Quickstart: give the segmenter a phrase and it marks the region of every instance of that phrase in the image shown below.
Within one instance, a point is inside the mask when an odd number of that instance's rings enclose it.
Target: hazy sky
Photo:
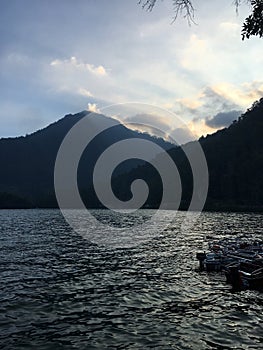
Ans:
[[[182,19],[171,25],[172,11],[171,0],[160,1],[151,13],[143,11],[136,0],[0,0],[0,117],[1,123],[0,136],[14,136],[26,134],[47,125],[68,113],[75,113],[84,109],[99,109],[112,103],[138,102],[156,105],[174,112],[198,135],[205,134],[230,123],[257,99],[263,96],[263,39],[253,38],[245,41],[241,40],[240,31],[241,23],[249,11],[245,4],[237,17],[232,0],[211,1],[211,0],[194,1],[197,25],[188,26],[186,21]],[[172,116],[168,120],[161,116],[154,116],[153,121],[159,127],[174,129],[177,125]]]

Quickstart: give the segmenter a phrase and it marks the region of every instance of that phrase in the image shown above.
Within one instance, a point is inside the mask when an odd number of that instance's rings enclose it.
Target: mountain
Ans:
[[[207,200],[205,206],[205,210],[252,211],[263,211],[263,116],[263,99],[259,99],[249,109],[228,127],[213,134],[199,139],[207,161],[209,176],[209,187]],[[0,208],[57,207],[54,191],[54,178],[53,174],[56,157],[60,144],[69,130],[89,112],[84,111],[74,115],[69,115],[44,129],[25,137],[12,138],[0,140]],[[178,169],[182,183],[182,197],[180,208],[187,209],[191,200],[193,187],[193,177],[189,161],[185,154],[188,149],[197,147],[197,142],[192,142],[179,147],[147,134],[133,131],[119,123],[103,132],[92,140],[82,155],[78,169],[78,184],[83,201],[89,207],[103,207],[97,198],[92,183],[92,177],[94,166],[104,150],[118,141],[135,137],[155,142],[166,150],[174,161]],[[149,187],[149,196],[144,207],[158,207],[162,197],[162,180],[157,170],[151,164],[135,159],[123,163],[114,171],[112,181],[112,190],[117,197],[122,200],[127,200],[131,198],[130,184],[136,179],[141,178],[145,180]],[[111,119],[102,115],[92,115],[87,116],[91,128],[101,123],[107,125]],[[162,153],[154,156],[155,158],[162,157]],[[173,179],[172,173],[169,179]]]
[[[0,139],[0,162],[1,166],[0,179],[0,208],[43,207],[57,207],[54,191],[54,170],[55,162],[58,150],[64,138],[71,128],[84,117],[88,118],[87,128],[92,128],[99,125],[106,127],[111,124],[112,119],[103,115],[84,111],[73,115],[70,114],[45,128],[27,136],[14,138],[4,138]],[[175,146],[174,145],[159,138],[129,129],[115,120],[115,126],[108,129],[96,137],[90,143],[83,153],[78,168],[78,183],[79,187],[84,194],[90,192],[93,169],[96,162],[101,153],[108,147],[118,141],[131,138],[138,138],[153,141],[164,149],[168,149]],[[127,172],[143,162],[134,159],[132,161],[123,163],[116,171],[116,175]]]
[[[263,98],[254,103],[238,120],[233,122],[231,126],[212,135],[200,139],[208,164],[210,181],[209,186],[208,198],[206,206],[208,209],[263,210],[263,180],[262,176],[263,170]]]
[[[249,109],[228,127],[213,134],[199,139],[207,161],[209,176],[209,188],[205,208],[206,210],[243,211],[263,211],[263,205],[263,119],[263,98],[254,103],[250,109]],[[131,182],[142,174],[145,180],[152,191],[146,204],[147,207],[158,207],[161,197],[162,186],[159,175],[148,165],[143,165],[131,171],[127,174],[118,177],[113,184],[119,197],[124,199],[128,199],[127,188]],[[184,152],[190,147],[196,147],[194,142],[182,146],[174,148],[168,152],[176,164],[182,181],[182,194],[181,209],[187,209],[191,200],[193,185],[193,178],[191,168],[188,160]]]

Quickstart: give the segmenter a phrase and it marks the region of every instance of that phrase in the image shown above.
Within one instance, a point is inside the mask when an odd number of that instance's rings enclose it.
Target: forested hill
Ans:
[[[229,127],[205,138],[201,138],[200,141],[205,153],[208,164],[210,181],[207,208],[221,208],[252,209],[262,209],[263,205],[263,107],[263,98],[254,103],[251,108]]]
[[[209,173],[209,189],[205,210],[242,210],[246,211],[257,210],[263,211],[263,99],[254,103],[252,107],[230,126],[211,135],[199,138],[206,157]],[[53,180],[54,165],[58,149],[64,137],[73,125],[87,114],[86,110],[78,114],[65,116],[64,118],[44,129],[25,137],[5,139],[0,139],[0,162],[1,166],[0,179],[0,207],[5,208],[50,207],[56,207]],[[91,144],[87,154],[84,153],[79,166],[78,182],[82,197],[88,207],[101,207],[92,187],[92,180],[93,168],[100,154],[112,144],[122,139],[137,137],[145,138],[156,142],[165,149],[169,149],[169,153],[174,160],[178,168],[183,186],[183,194],[181,204],[181,209],[187,209],[192,195],[192,175],[191,168],[184,151],[188,144],[178,147],[146,134],[142,134],[131,130],[121,124],[103,133]],[[113,190],[117,197],[123,200],[129,199],[131,195],[130,185],[134,179],[142,178],[149,184],[150,194],[145,207],[158,207],[162,194],[162,182],[158,173],[151,165],[134,161],[133,163],[124,164],[114,175],[112,182]],[[107,116],[97,115],[101,122]]]
[[[73,125],[83,117],[86,113],[83,112],[75,115],[67,115],[62,119],[50,125],[49,126],[30,135],[13,138],[4,138],[0,139],[0,162],[1,166],[0,179],[0,207],[7,208],[11,207],[35,206],[37,201],[42,197],[44,199],[50,192],[53,186],[53,174],[56,155],[60,145],[64,137]]]
[[[252,107],[230,126],[211,135],[200,138],[200,142],[204,151],[207,161],[209,173],[209,187],[208,196],[205,209],[210,210],[245,210],[243,211],[263,210],[263,117],[263,99],[254,103]],[[115,180],[115,191],[122,199],[128,199],[127,188],[132,181],[136,178],[142,176],[148,184],[152,192],[149,197],[146,205],[149,207],[157,207],[161,197],[162,184],[158,175],[150,166],[144,165]],[[174,160],[181,176],[183,191],[181,206],[182,209],[187,209],[191,200],[193,183],[190,165],[183,151],[188,146],[186,145],[172,149],[169,153]]]
[[[0,139],[0,163],[1,167],[0,178],[0,208],[46,207],[56,207],[56,203],[54,191],[54,167],[57,154],[60,144],[70,129],[86,115],[90,123],[98,123],[108,125],[110,118],[100,114],[95,114],[84,111],[76,114],[70,114],[45,128],[25,137],[9,138]],[[92,178],[92,173],[94,165],[100,154],[108,147],[112,144],[123,139],[132,138],[141,138],[152,141],[165,149],[169,149],[175,145],[159,138],[132,130],[126,127],[122,123],[117,123],[117,125],[107,130],[100,135],[90,144],[89,149],[84,151],[78,170],[78,182],[80,187],[86,192],[90,186]],[[138,165],[137,160],[123,166],[120,170],[127,171]]]

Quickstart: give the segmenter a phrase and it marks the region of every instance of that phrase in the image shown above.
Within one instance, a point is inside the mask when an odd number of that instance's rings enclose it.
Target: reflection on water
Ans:
[[[232,294],[223,274],[196,273],[195,251],[204,248],[206,243],[211,237],[240,236],[247,235],[254,238],[262,238],[262,214],[252,214],[203,213],[191,232],[187,234],[180,232],[180,216],[164,231],[150,240],[129,248],[112,248],[93,244],[74,233],[57,210],[30,210],[26,211],[0,211],[0,218],[0,265],[1,284],[0,289],[0,344],[2,349],[186,349],[261,349],[263,340],[262,317],[263,294],[255,291],[245,291]],[[109,214],[99,210],[96,215],[104,216]],[[142,211],[136,215],[147,215],[147,211]],[[164,212],[164,216],[169,216],[169,212]]]
[[[126,248],[141,244],[157,235],[157,236],[168,227],[173,220],[176,219],[178,231],[179,229],[179,221],[184,228],[186,227],[185,222],[187,217],[186,212],[171,211],[167,210],[138,210],[129,213],[123,209],[119,212],[107,210],[73,210],[67,209],[62,211],[65,219],[75,232],[91,242],[100,245],[117,248]],[[193,222],[192,217],[186,221],[189,224]]]

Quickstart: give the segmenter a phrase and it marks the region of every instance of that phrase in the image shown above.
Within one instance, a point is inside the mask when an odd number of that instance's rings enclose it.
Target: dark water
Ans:
[[[191,233],[186,235],[179,232],[177,220],[167,230],[151,240],[132,248],[111,248],[96,246],[73,232],[65,222],[58,211],[31,210],[33,211],[0,211],[1,244],[0,261],[0,349],[170,349],[263,349],[263,294],[255,291],[231,292],[223,274],[196,272],[197,263],[194,258],[196,250],[202,249],[209,237],[236,236],[262,237],[263,216],[258,214],[247,214],[203,213]]]

